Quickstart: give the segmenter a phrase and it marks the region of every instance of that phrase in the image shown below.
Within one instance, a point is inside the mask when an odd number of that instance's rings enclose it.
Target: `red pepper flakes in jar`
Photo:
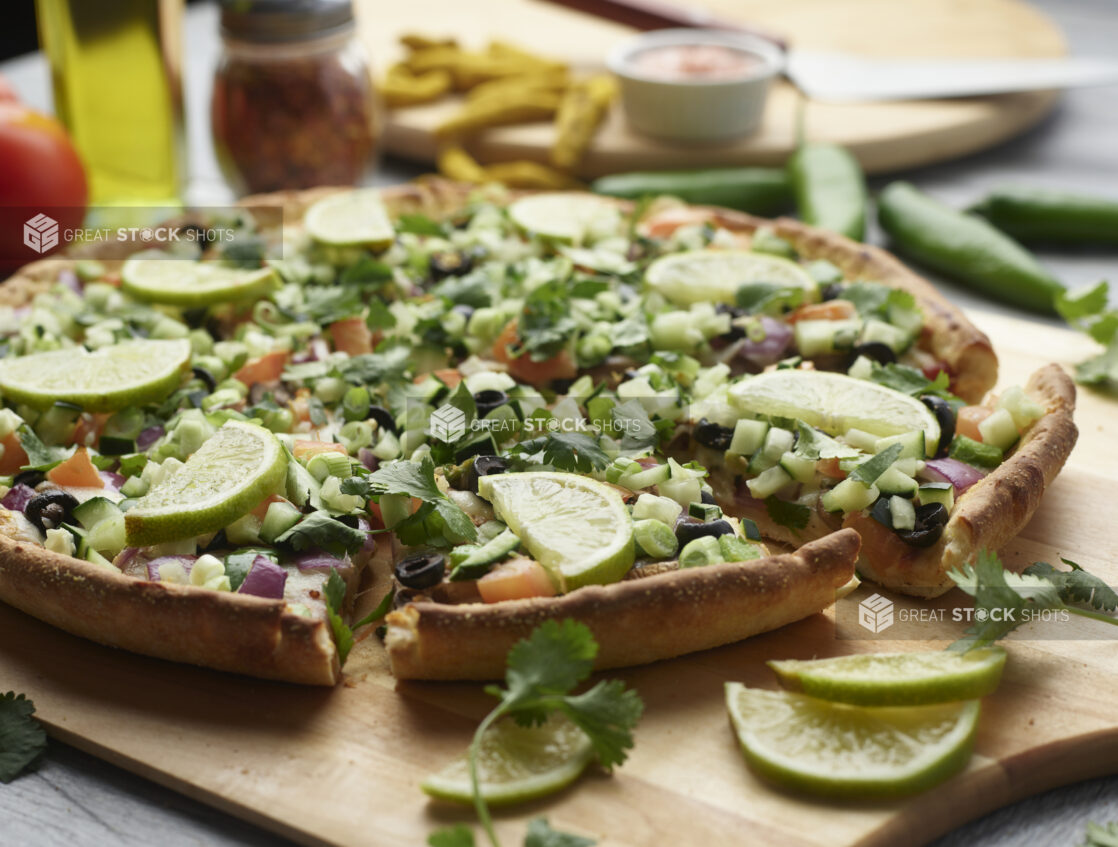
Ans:
[[[355,185],[366,181],[374,159],[379,132],[376,94],[360,44],[356,40],[351,1],[343,0],[223,0],[221,22],[224,51],[215,76],[211,109],[216,152],[225,176],[239,191],[258,192],[307,188],[319,185]]]

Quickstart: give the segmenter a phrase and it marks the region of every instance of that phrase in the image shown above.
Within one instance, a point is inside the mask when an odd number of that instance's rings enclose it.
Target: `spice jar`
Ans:
[[[306,188],[318,185],[354,185],[366,181],[373,162],[379,127],[376,93],[355,30],[351,0],[223,0],[221,20],[223,53],[215,75],[212,103],[212,123],[218,160],[228,181],[242,193]]]

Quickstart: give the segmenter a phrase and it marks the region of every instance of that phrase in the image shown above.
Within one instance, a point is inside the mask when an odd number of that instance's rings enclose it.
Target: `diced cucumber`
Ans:
[[[982,436],[983,443],[994,446],[1003,451],[1009,449],[1019,439],[1019,433],[1013,417],[1010,411],[1006,409],[999,409],[978,424],[979,431]]]
[[[63,401],[56,401],[51,407],[42,413],[35,425],[35,431],[44,443],[50,445],[63,444],[69,442],[71,435],[82,412],[82,408],[75,404]]]
[[[757,545],[749,542],[735,535],[723,535],[718,537],[719,544],[723,559],[728,562],[741,562],[761,558],[763,554],[762,549]]]
[[[779,466],[784,469],[791,478],[800,483],[807,484],[813,481],[815,477],[815,461],[806,457],[798,455],[793,452],[785,452],[780,459]]]
[[[506,529],[483,545],[469,545],[474,548],[469,550],[466,557],[457,562],[449,577],[453,581],[477,579],[489,571],[492,565],[513,553],[520,545],[520,539],[510,530]]]
[[[124,513],[114,507],[114,511],[91,527],[87,533],[86,540],[91,548],[113,558],[127,546],[125,528]]]
[[[261,521],[252,514],[247,514],[225,527],[226,537],[231,544],[242,545],[256,544],[261,541],[260,537]]]
[[[107,419],[103,431],[102,437],[111,436],[125,439],[134,440],[144,428],[145,417],[143,411],[137,407],[129,407],[117,412]]]
[[[506,373],[493,371],[482,371],[471,375],[465,379],[468,390],[473,394],[488,390],[495,390],[505,392],[516,385],[515,380]]]
[[[842,350],[849,350],[854,346],[862,325],[860,319],[849,319],[847,320],[804,320],[796,322],[794,330],[794,339],[798,352],[805,357],[827,354]]]
[[[115,569],[115,567],[109,559],[102,555],[96,549],[90,547],[85,551],[84,556],[85,560],[98,565]]]
[[[874,483],[884,495],[897,495],[910,498],[914,496],[918,489],[918,484],[913,478],[903,473],[894,465],[884,471]]]
[[[711,536],[702,536],[691,541],[680,551],[678,559],[681,568],[700,567],[725,561],[722,556],[721,546],[717,537]]]
[[[879,437],[872,434],[856,428],[849,428],[843,435],[843,439],[853,447],[864,452],[876,452],[875,447]]]
[[[632,514],[634,521],[653,519],[661,521],[669,526],[673,525],[684,509],[680,504],[670,498],[659,496],[649,493],[642,493],[633,505]]]
[[[1028,397],[1020,386],[1013,386],[1005,391],[998,400],[998,408],[1007,410],[1012,416],[1018,430],[1022,431],[1045,414],[1045,408]]]
[[[715,504],[705,503],[701,502],[691,502],[688,507],[688,515],[704,522],[708,522],[719,519],[724,515],[721,508]]]
[[[269,505],[260,527],[259,533],[260,539],[269,544],[274,543],[277,538],[301,520],[302,514],[300,510],[292,504],[281,500],[277,500]]]
[[[767,422],[748,419],[741,419],[736,422],[730,445],[727,452],[744,456],[751,456],[761,448],[770,426]]]
[[[620,477],[617,483],[631,490],[639,490],[655,485],[659,485],[667,481],[670,476],[670,467],[666,464],[651,467],[630,474],[626,474]]]
[[[89,530],[102,521],[111,516],[122,514],[114,502],[104,497],[93,497],[79,504],[73,508],[73,515],[83,528]]]
[[[823,508],[830,512],[842,511],[844,514],[861,510],[869,506],[876,500],[880,493],[876,485],[867,486],[863,483],[854,479],[845,479],[823,495],[822,502]]]
[[[701,500],[701,478],[680,476],[668,479],[658,484],[658,491],[661,496],[669,497],[675,501],[682,507],[686,507],[692,502]]]
[[[889,506],[893,528],[897,530],[914,530],[916,521],[915,508],[911,501],[900,496],[892,496],[889,500]]]
[[[410,499],[406,494],[381,494],[379,501],[381,515],[386,527],[391,529],[411,514]]]
[[[897,353],[901,352],[909,346],[912,336],[903,329],[873,318],[867,320],[861,334],[860,343],[883,343]]]
[[[954,504],[954,486],[946,481],[937,483],[927,483],[920,485],[918,495],[920,504],[941,503],[950,513]]]
[[[858,356],[847,371],[848,375],[854,378],[868,380],[871,378],[873,371],[873,361],[865,356]]]
[[[634,538],[639,549],[652,558],[659,559],[666,559],[674,556],[678,549],[678,540],[670,525],[656,519],[645,519],[634,522]]]
[[[901,458],[894,462],[892,466],[902,473],[913,478],[922,470],[926,464],[923,459],[912,457]]]
[[[925,458],[925,436],[922,430],[885,437],[877,439],[873,447],[873,452],[880,453],[894,444],[899,444],[903,447],[898,458]]]
[[[758,476],[747,481],[747,485],[753,497],[762,500],[774,494],[790,482],[793,478],[779,465],[767,469]]]
[[[757,474],[778,464],[784,453],[791,451],[794,443],[794,434],[789,430],[778,427],[770,427],[761,448],[750,461],[748,469],[750,473]]]
[[[949,456],[963,462],[983,468],[990,468],[997,467],[1003,459],[1003,451],[996,446],[973,440],[965,436],[957,435],[952,441],[949,451]]]
[[[108,456],[118,456],[128,454],[135,451],[135,442],[131,439],[117,437],[103,434],[97,442],[98,451],[103,455]]]

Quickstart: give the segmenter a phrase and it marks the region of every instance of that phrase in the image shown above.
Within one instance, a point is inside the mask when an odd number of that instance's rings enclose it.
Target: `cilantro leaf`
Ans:
[[[35,711],[33,703],[22,694],[10,691],[0,696],[0,782],[10,783],[22,772],[40,758],[47,746],[46,734],[42,727],[32,716]]]
[[[840,295],[841,299],[852,302],[861,317],[878,317],[887,320],[901,313],[913,313],[920,314],[914,296],[909,292],[876,283],[856,282],[845,287]]]
[[[1027,575],[1041,577],[1054,585],[1064,603],[1076,603],[1086,605],[1098,610],[1113,611],[1118,607],[1118,594],[1100,578],[1090,573],[1073,561],[1061,557],[1061,561],[1070,566],[1072,571],[1060,571],[1047,562],[1036,562],[1025,569],[1023,573]]]
[[[537,287],[526,297],[517,325],[517,330],[520,344],[512,353],[517,356],[527,353],[533,361],[545,360],[555,356],[578,327],[571,314],[569,298],[570,291],[564,279],[555,279]]]
[[[400,214],[395,221],[395,229],[397,233],[408,233],[420,235],[441,237],[446,234],[444,226],[425,215],[417,213]]]
[[[929,380],[919,371],[909,366],[893,363],[882,366],[874,362],[869,380],[913,397],[929,394],[941,397],[949,402],[954,410],[963,405],[963,401],[949,392],[950,380],[946,372],[940,371],[934,380]]]
[[[365,478],[367,490],[374,494],[402,494],[419,499],[432,507],[444,523],[447,531],[453,536],[450,541],[466,540],[473,541],[477,538],[476,528],[465,512],[442,493],[434,479],[434,463],[426,457],[419,463],[402,459],[384,466]]]
[[[528,637],[516,643],[507,655],[506,685],[508,690],[501,693],[506,708],[513,708],[517,703],[549,695],[564,694],[586,678],[590,673],[599,648],[588,627],[572,620],[557,621],[549,620],[540,625]]]
[[[382,618],[391,610],[395,596],[395,588],[390,588],[375,608],[367,615],[353,624],[351,629],[355,629],[370,624]]]
[[[529,824],[522,847],[593,847],[597,842],[593,839],[552,829],[545,818],[535,818]],[[446,847],[454,847],[452,844]]]
[[[331,626],[339,658],[339,663],[344,666],[347,657],[354,644],[352,629],[345,623],[341,615],[344,605],[346,590],[346,584],[335,568],[331,568],[330,575],[323,588],[323,594],[328,620]]]
[[[1102,825],[1092,822],[1088,822],[1086,828],[1086,840],[1080,847],[1118,847],[1118,822],[1112,822]]]
[[[1109,287],[1107,281],[1101,281],[1092,286],[1084,286],[1071,291],[1059,291],[1054,300],[1054,305],[1058,313],[1070,324],[1074,326],[1082,319],[1096,316],[1105,311],[1109,301]]]
[[[329,324],[360,313],[363,307],[363,303],[359,289],[353,286],[338,285],[340,286],[329,286],[307,287],[303,289],[304,305],[300,312],[302,317],[322,325]]]
[[[1076,365],[1076,375],[1077,381],[1083,384],[1101,386],[1118,385],[1118,334],[1104,352]]]
[[[873,485],[876,481],[899,457],[903,449],[902,444],[896,443],[889,446],[884,450],[856,466],[850,473],[848,478],[857,480],[868,486]]]
[[[17,429],[20,445],[28,455],[28,461],[20,470],[32,470],[45,471],[51,469],[65,459],[72,452],[60,447],[47,447],[28,424],[22,423]]]
[[[458,824],[453,826],[442,828],[431,833],[427,841],[428,847],[475,847],[475,841],[472,830],[466,824]]]
[[[618,432],[622,433],[620,444],[622,451],[641,451],[655,445],[659,439],[659,431],[638,399],[632,398],[613,406],[610,412],[612,434]]]
[[[774,495],[763,500],[769,517],[774,523],[791,529],[795,531],[804,529],[807,525],[810,518],[810,507],[800,504],[781,500]]]
[[[368,314],[366,320],[366,324],[370,330],[374,330],[390,328],[396,326],[396,319],[382,300],[374,298],[369,301],[368,308]]]
[[[796,425],[799,434],[793,452],[806,458],[814,460],[834,458],[856,458],[860,452],[855,448],[847,446],[816,429],[805,424],[801,421],[797,421]]]
[[[735,296],[736,304],[750,314],[763,313],[773,315],[796,308],[802,303],[805,291],[801,286],[792,286],[768,282],[756,282],[743,285],[737,289]]]
[[[312,549],[320,549],[335,555],[351,554],[359,551],[366,541],[366,532],[350,527],[340,521],[336,520],[325,511],[315,511],[305,517],[275,539],[277,544],[287,545],[298,551]]]
[[[633,745],[632,730],[643,710],[643,703],[635,691],[626,689],[621,680],[603,680],[584,693],[566,697],[563,708],[568,717],[586,733],[591,740],[600,765],[608,769],[624,762],[628,751]]]
[[[510,451],[513,455],[530,456],[541,454],[543,463],[551,465],[561,471],[586,473],[592,470],[599,470],[609,465],[610,459],[599,445],[597,439],[585,433],[554,431],[540,437],[521,442],[513,446]]]
[[[390,266],[369,256],[364,256],[355,263],[345,268],[340,275],[339,281],[343,286],[352,284],[369,287],[378,287],[393,278],[393,272]]]
[[[1058,293],[1054,301],[1057,311],[1072,327],[1088,334],[1096,341],[1107,346],[1104,352],[1076,365],[1077,381],[1083,384],[1114,388],[1118,386],[1118,310],[1107,308],[1109,301],[1109,286],[1105,280],[1092,286],[1080,288],[1074,291]]]
[[[380,352],[362,354],[343,360],[338,366],[339,375],[348,382],[368,385],[401,378],[406,373],[410,363],[411,352],[408,346],[397,345]]]

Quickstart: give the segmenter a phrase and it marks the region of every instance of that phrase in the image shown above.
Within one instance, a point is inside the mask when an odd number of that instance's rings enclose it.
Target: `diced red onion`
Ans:
[[[163,427],[156,425],[145,429],[140,432],[136,439],[136,446],[139,451],[145,451],[155,443],[160,438],[166,433]]]
[[[126,547],[114,558],[113,563],[119,570],[124,571],[129,566],[139,553],[139,548],[133,547]]]
[[[761,340],[755,341],[747,336],[742,342],[737,355],[758,367],[764,367],[777,362],[784,358],[793,336],[793,328],[783,322],[767,316],[761,316],[760,321],[765,334]]]
[[[188,575],[198,557],[191,555],[177,555],[175,556],[162,556],[151,560],[146,563],[149,581],[160,581],[159,569],[162,565],[175,563],[180,564]]]
[[[270,599],[282,599],[284,595],[285,584],[287,579],[287,571],[265,555],[257,555],[254,559],[251,567],[243,582],[238,589],[238,593],[248,594]]]
[[[32,487],[22,483],[19,483],[11,488],[0,501],[0,505],[9,510],[23,512],[28,502],[36,495],[36,491]]]
[[[344,578],[354,567],[348,556],[340,558],[324,553],[309,553],[295,559],[294,563],[301,573],[312,573],[319,572],[327,575],[331,569],[337,570]]]
[[[371,472],[377,470],[379,463],[378,457],[373,454],[372,450],[368,447],[363,447],[359,449],[357,457],[362,464]]]
[[[956,496],[961,494],[986,476],[985,472],[968,464],[952,458],[941,458],[927,461],[922,474],[925,478],[935,482],[949,482],[954,486]]]
[[[65,269],[59,272],[58,281],[77,294],[82,294],[82,286],[79,277],[71,270]]]
[[[372,528],[370,521],[363,517],[359,517],[357,522],[358,524],[358,529],[366,533],[365,540],[362,547],[362,552],[367,553],[371,553],[375,552],[377,545],[377,533],[369,532]]]
[[[118,473],[110,471],[100,471],[99,474],[104,482],[105,486],[117,492],[125,481],[125,477]]]

